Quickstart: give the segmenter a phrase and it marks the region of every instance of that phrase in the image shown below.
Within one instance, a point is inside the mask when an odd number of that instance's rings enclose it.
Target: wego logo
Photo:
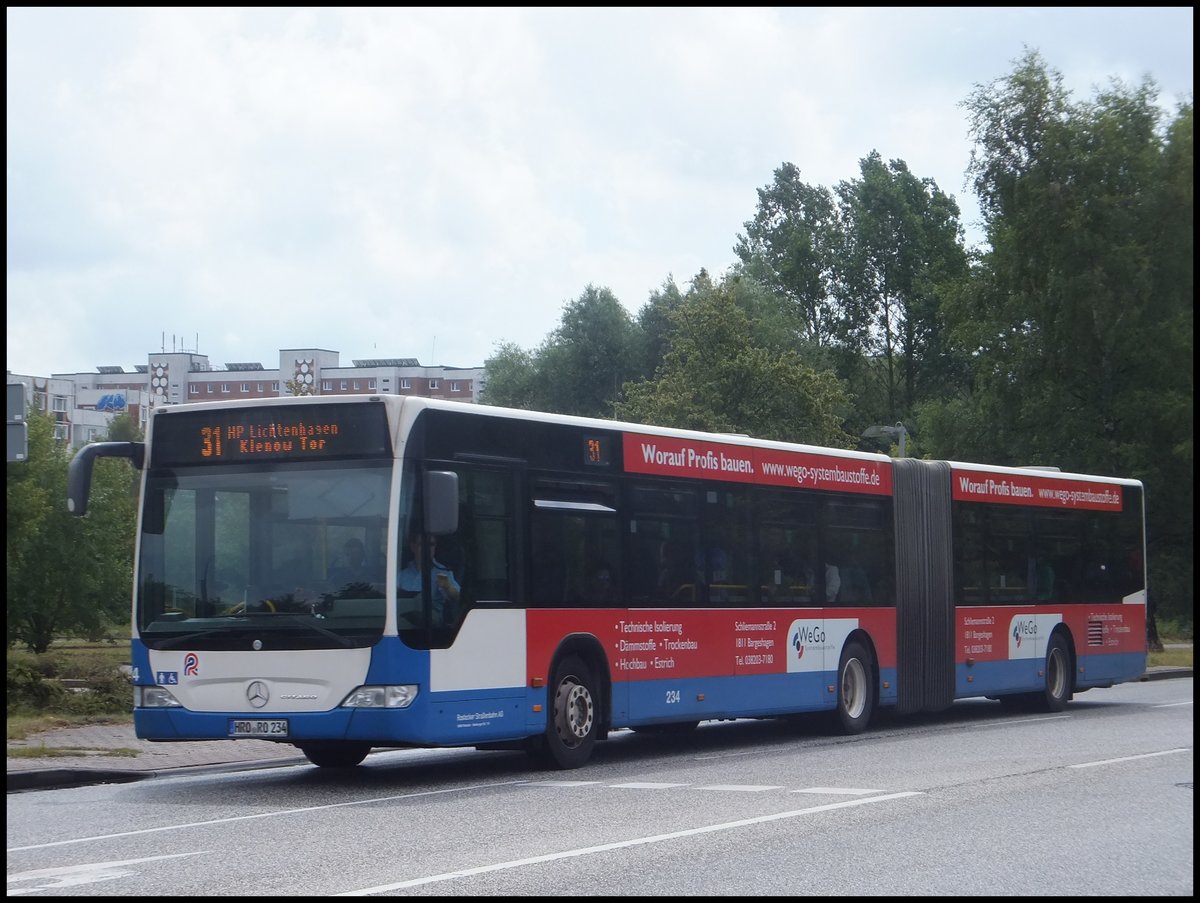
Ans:
[[[269,689],[263,681],[254,681],[247,687],[246,696],[251,706],[255,708],[261,708],[266,705],[270,697]]]
[[[797,628],[791,639],[791,645],[797,650],[797,659],[803,658],[806,646],[825,642],[825,632],[821,627],[814,625],[805,625]]]
[[[1016,649],[1020,649],[1025,638],[1034,638],[1037,634],[1037,626],[1036,621],[1029,619],[1015,620],[1013,624],[1013,637]]]

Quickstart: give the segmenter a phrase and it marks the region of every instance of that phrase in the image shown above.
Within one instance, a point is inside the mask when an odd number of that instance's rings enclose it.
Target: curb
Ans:
[[[1174,667],[1164,666],[1154,668],[1145,672],[1139,680],[1144,682],[1145,681],[1175,678],[1188,677],[1193,677],[1193,669],[1185,667]]]
[[[149,771],[85,769],[58,768],[54,769],[9,772],[7,776],[7,793],[38,789],[58,789],[70,787],[79,787],[111,783],[130,783],[157,776],[158,772]]]
[[[255,770],[293,765],[298,766],[310,764],[304,756],[292,756],[257,760],[195,765],[181,765],[155,770],[83,768],[34,769],[22,771],[8,772],[7,793],[31,790],[72,788],[112,783],[131,783],[153,778],[168,777],[175,775],[193,775],[210,771],[226,773]]]

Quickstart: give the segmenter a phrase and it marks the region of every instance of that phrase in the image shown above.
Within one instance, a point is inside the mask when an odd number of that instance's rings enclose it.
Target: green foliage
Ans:
[[[669,316],[674,327],[670,348],[654,379],[626,385],[626,400],[616,405],[617,416],[623,420],[719,432],[745,433],[766,438],[848,447],[852,439],[840,429],[848,399],[837,380],[830,373],[820,373],[805,365],[797,352],[765,344],[761,335],[757,337],[749,315],[739,302],[759,297],[754,291],[739,293],[739,280],[731,277],[718,286],[702,281]]]
[[[972,362],[970,388],[947,400],[927,399],[919,417],[927,446],[934,455],[1006,463],[1053,464],[1072,471],[1137,477],[1146,484],[1151,592],[1160,612],[1175,614],[1191,607],[1192,483],[1192,193],[1191,104],[1181,106],[1177,119],[1165,126],[1152,81],[1131,87],[1116,83],[1089,102],[1076,104],[1037,54],[1028,51],[1009,76],[976,90],[967,104],[977,145],[971,167],[991,246],[976,266],[968,288],[952,297],[946,309],[952,335]]]
[[[24,710],[41,711],[64,708],[69,691],[60,684],[48,679],[35,665],[26,661],[15,661],[9,657],[7,664],[7,713],[11,714]]]
[[[957,204],[930,179],[918,179],[900,159],[885,164],[877,151],[860,161],[861,179],[838,184],[837,252],[833,266],[839,298],[837,325],[839,343],[859,365],[845,367],[843,372],[863,377],[858,408],[875,422],[891,423],[910,416],[918,399],[939,394],[953,386],[960,371],[943,336],[942,300],[968,273]]]
[[[830,290],[836,238],[835,206],[832,191],[822,186],[812,186],[801,181],[799,167],[785,162],[775,171],[773,184],[758,190],[758,208],[753,219],[744,223],[745,233],[738,236],[734,249],[740,261],[740,272],[775,292],[782,301],[793,308],[807,341],[818,347],[830,344],[834,334],[834,325],[839,315]]]
[[[121,664],[128,660],[128,643],[100,649],[75,647],[61,641],[49,652],[36,654],[10,649],[7,659],[7,714],[53,714],[72,717],[124,713],[129,711],[132,697],[129,680],[121,669]],[[78,689],[69,689],[63,680],[70,680]]]
[[[20,643],[35,651],[46,651],[55,635],[101,636],[114,625],[128,625],[136,512],[132,470],[125,460],[101,459],[94,468],[89,516],[81,519],[66,512],[66,474],[71,453],[54,443],[54,421],[50,415],[32,414],[28,418],[30,455],[26,462],[8,465],[7,599],[6,618],[8,644]]]
[[[537,360],[533,353],[525,350],[512,343],[501,343],[496,348],[494,355],[486,363],[486,381],[480,393],[480,402],[487,405],[532,410],[541,409],[537,392]]]
[[[596,417],[612,417],[613,403],[620,398],[625,381],[636,375],[641,338],[636,324],[610,290],[588,285],[579,298],[565,304],[560,323],[536,352],[525,351],[512,344],[502,344],[487,364],[487,377],[480,401],[493,405]]]

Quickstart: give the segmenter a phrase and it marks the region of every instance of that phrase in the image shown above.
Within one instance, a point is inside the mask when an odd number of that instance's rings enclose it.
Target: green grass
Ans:
[[[58,747],[48,746],[42,745],[18,747],[8,747],[6,752],[8,757],[15,758],[53,758],[99,756],[110,757],[122,757],[133,758],[141,754],[139,750],[128,748]]]
[[[1190,645],[1184,649],[1165,649],[1160,652],[1151,651],[1148,655],[1148,666],[1193,667],[1193,649]],[[1166,640],[1163,645],[1173,641]]]

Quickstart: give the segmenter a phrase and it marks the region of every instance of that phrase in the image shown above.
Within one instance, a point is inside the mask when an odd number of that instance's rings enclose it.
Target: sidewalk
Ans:
[[[258,740],[230,740],[164,743],[140,740],[135,737],[132,723],[92,725],[59,729],[35,735],[25,740],[8,742],[8,750],[38,746],[79,750],[77,756],[7,757],[8,792],[105,783],[126,783],[186,769],[208,766],[253,768],[308,763],[302,754],[292,745]],[[1151,667],[1142,679],[1151,680],[1193,676],[1193,669],[1184,667]],[[125,751],[137,751],[135,756]]]
[[[124,783],[153,777],[174,771],[207,766],[236,766],[259,767],[308,762],[293,745],[259,740],[230,740],[162,743],[142,740],[135,737],[133,723],[99,724],[58,729],[34,735],[25,740],[8,742],[7,749],[42,747],[77,750],[78,754],[69,756],[7,756],[8,792],[103,783]]]

